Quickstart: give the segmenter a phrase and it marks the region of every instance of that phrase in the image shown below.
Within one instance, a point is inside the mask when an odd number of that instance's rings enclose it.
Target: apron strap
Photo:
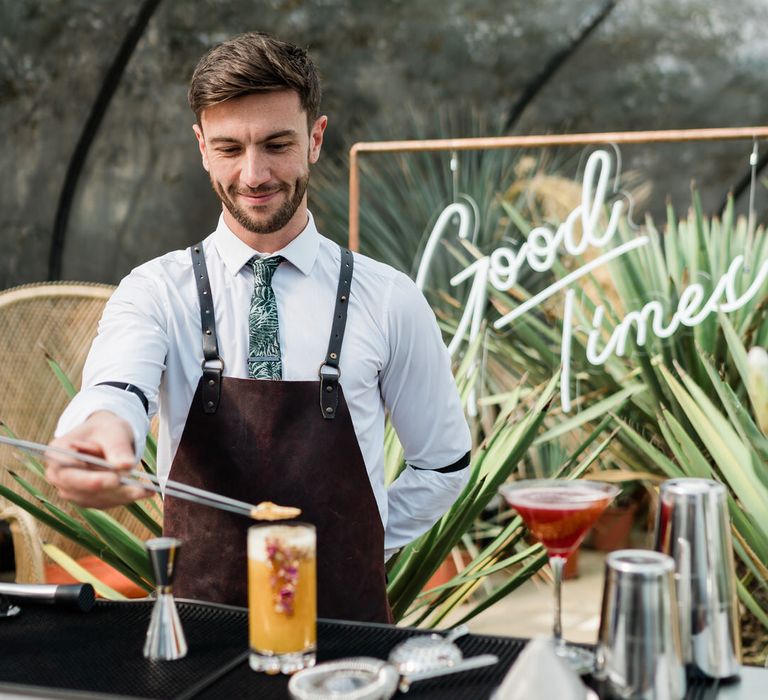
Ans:
[[[339,361],[346,323],[348,303],[350,294],[354,262],[352,253],[349,249],[341,248],[341,254],[340,273],[333,319],[327,354],[323,363],[319,368],[320,388],[320,403],[321,413],[324,419],[331,419],[335,418],[338,403],[340,374]]]
[[[224,363],[219,353],[218,348],[212,297],[202,242],[190,248],[198,294],[201,317],[202,341],[203,355],[202,372],[203,376],[202,391],[203,408],[205,413],[215,413],[219,405],[221,386],[221,378],[223,373]]]

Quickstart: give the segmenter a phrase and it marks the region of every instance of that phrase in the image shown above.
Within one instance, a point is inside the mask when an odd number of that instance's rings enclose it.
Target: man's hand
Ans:
[[[119,483],[120,476],[134,467],[133,434],[128,423],[113,413],[106,411],[98,411],[90,416],[84,423],[66,434],[50,442],[52,446],[64,448],[103,458],[115,466],[115,471],[100,469],[78,460],[51,454],[46,458],[46,475],[49,482],[56,487],[60,496],[78,505],[87,507],[104,508],[125,504],[151,496],[151,492],[136,486],[124,486]]]

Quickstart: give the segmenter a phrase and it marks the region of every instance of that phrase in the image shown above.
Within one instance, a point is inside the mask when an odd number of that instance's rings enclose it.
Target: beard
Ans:
[[[279,191],[286,194],[286,198],[275,213],[266,220],[256,218],[250,214],[247,208],[240,206],[237,202],[237,196],[240,191],[234,184],[225,190],[219,181],[215,181],[211,176],[211,183],[215,193],[236,221],[248,231],[258,234],[268,234],[278,232],[289,223],[301,203],[308,186],[309,178],[308,172],[296,179],[292,188],[286,183],[280,183]],[[247,195],[261,195],[275,192],[275,187],[256,188],[248,190]]]

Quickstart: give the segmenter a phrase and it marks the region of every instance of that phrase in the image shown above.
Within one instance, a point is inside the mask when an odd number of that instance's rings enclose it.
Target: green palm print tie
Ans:
[[[284,259],[281,255],[267,258],[254,257],[249,262],[254,272],[254,288],[250,306],[249,319],[249,348],[248,365],[249,377],[256,379],[280,380],[282,375],[277,304],[271,284],[274,272]]]

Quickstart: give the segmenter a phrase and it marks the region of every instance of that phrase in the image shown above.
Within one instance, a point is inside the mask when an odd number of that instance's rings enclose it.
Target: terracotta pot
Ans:
[[[588,545],[599,551],[609,552],[629,548],[631,544],[631,532],[634,522],[634,517],[638,507],[638,503],[631,503],[626,506],[611,506],[604,511],[595,523],[588,537]]]
[[[449,582],[459,572],[457,568],[453,554],[450,554],[441,564],[425,585],[422,591],[427,591]],[[468,555],[462,551],[461,558],[465,567],[469,560]]]
[[[78,564],[105,584],[129,598],[142,598],[148,595],[146,591],[121,573],[94,555],[88,555],[76,560]],[[80,583],[60,566],[53,563],[45,566],[45,583],[60,584]]]
[[[563,570],[563,580],[575,579],[579,577],[579,549],[577,548],[567,560]]]

